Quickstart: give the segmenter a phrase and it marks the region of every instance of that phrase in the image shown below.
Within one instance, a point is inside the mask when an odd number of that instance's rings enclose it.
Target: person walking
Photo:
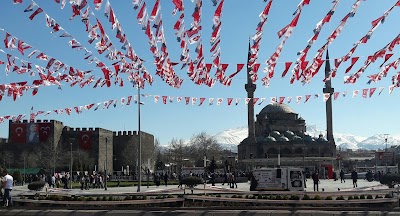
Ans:
[[[351,175],[351,177],[353,181],[353,188],[356,188],[357,187],[357,183],[358,175],[357,171],[354,169]]]
[[[313,173],[312,176],[313,181],[314,185],[314,191],[319,191],[318,185],[319,183],[319,176],[318,171],[317,171]]]
[[[340,175],[341,183],[345,183],[344,172],[342,169],[340,172]]]
[[[163,177],[165,185],[166,187],[168,184],[168,175],[166,172]]]
[[[4,197],[5,197],[4,202],[5,200],[4,206],[8,206],[9,207],[13,206],[13,200],[12,202],[11,192],[13,188],[13,178],[12,176],[8,174],[7,170],[4,169],[3,172],[3,179]]]

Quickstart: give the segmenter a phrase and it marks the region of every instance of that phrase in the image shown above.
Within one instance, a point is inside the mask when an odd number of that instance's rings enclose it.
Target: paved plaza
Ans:
[[[387,186],[383,185],[376,181],[369,182],[365,180],[358,180],[358,187],[353,189],[352,181],[347,179],[345,183],[341,183],[340,181],[328,180],[320,180],[319,191],[332,192],[338,191],[339,188],[340,191],[359,190],[387,189]],[[96,195],[105,194],[133,193],[137,192],[137,186],[133,187],[108,187],[108,190],[100,189],[92,189],[88,190],[72,189],[51,188],[47,191],[50,193],[62,193],[78,195],[81,194],[92,194]],[[162,185],[158,187],[156,186],[141,186],[141,193],[156,193],[158,192],[162,194],[171,193],[184,193],[185,190],[179,189],[177,185]],[[239,191],[249,191],[250,186],[249,181],[245,183],[237,183],[237,188],[231,189],[227,184],[223,185],[220,183],[214,185],[216,186],[211,186],[211,184],[207,184],[206,186],[200,185],[197,186],[198,191],[205,188],[206,191],[211,191],[219,190],[224,191],[228,190]],[[27,185],[23,186],[16,186],[12,192],[14,196],[22,194],[31,193],[35,193],[28,190]],[[305,191],[310,192],[314,191],[313,188],[313,184],[312,180],[307,180],[306,185]],[[188,193],[187,189],[185,192]]]

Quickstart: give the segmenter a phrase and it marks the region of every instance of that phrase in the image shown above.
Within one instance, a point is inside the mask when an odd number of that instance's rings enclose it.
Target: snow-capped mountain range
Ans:
[[[385,149],[386,145],[385,141],[386,135],[382,134],[376,134],[372,136],[368,137],[364,137],[351,134],[334,133],[335,142],[337,146],[343,149],[368,149],[372,150],[381,149]],[[223,148],[228,149],[232,151],[237,152],[237,146],[243,139],[247,137],[248,133],[247,126],[242,126],[244,127],[239,127],[225,130],[214,135],[217,141],[221,144]],[[318,130],[316,126],[307,126],[307,133],[315,138],[325,130]],[[400,140],[388,135],[387,146],[388,147],[396,145],[400,145]]]

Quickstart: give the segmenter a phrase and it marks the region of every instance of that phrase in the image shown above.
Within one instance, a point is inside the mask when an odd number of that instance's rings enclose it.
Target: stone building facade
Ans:
[[[75,167],[79,152],[85,152],[84,155],[88,156],[91,162],[90,167],[84,167],[85,171],[92,171],[96,168],[97,171],[104,171],[106,167],[108,173],[115,171],[122,171],[122,166],[126,166],[135,167],[138,156],[137,152],[138,140],[138,133],[135,131],[121,131],[115,132],[101,128],[73,128],[66,126],[62,122],[55,120],[37,120],[31,123],[25,120],[21,122],[9,122],[9,135],[8,139],[3,139],[0,143],[0,149],[4,152],[9,152],[14,160],[13,167],[22,166],[18,161],[21,157],[22,152],[32,153],[39,146],[43,146],[60,147],[64,154],[70,154],[72,149]],[[153,164],[154,140],[154,135],[145,132],[141,132],[143,153],[142,156],[142,166],[147,167],[149,161]],[[133,158],[130,163],[121,159],[122,156],[126,154],[127,149],[134,151],[128,156]],[[69,167],[69,162],[62,167]],[[48,158],[50,164],[52,159]]]
[[[239,161],[249,164],[264,166],[278,166],[278,155],[280,155],[280,165],[285,166],[311,166],[328,167],[332,170],[332,164],[336,157],[336,146],[334,142],[330,142],[325,139],[323,135],[316,137],[307,134],[306,129],[306,122],[286,104],[273,103],[264,107],[256,117],[255,126],[255,139],[254,141],[248,137],[241,142],[238,147],[238,155]]]

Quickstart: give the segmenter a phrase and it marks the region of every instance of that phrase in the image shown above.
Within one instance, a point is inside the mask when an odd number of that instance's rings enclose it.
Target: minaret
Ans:
[[[327,132],[327,139],[329,143],[334,143],[333,131],[332,112],[332,97],[334,90],[331,85],[331,79],[327,79],[325,82],[325,88],[323,88],[323,93],[329,93],[330,95],[329,99],[326,102],[326,114]],[[330,65],[329,57],[329,53],[327,49],[326,55],[325,70],[325,77],[328,77],[331,70]]]
[[[251,142],[255,142],[255,130],[254,111],[254,105],[253,103],[254,93],[256,89],[256,86],[252,81],[250,73],[252,69],[249,65],[251,55],[250,44],[250,39],[249,42],[248,51],[247,70],[247,84],[245,84],[245,89],[247,92],[247,98],[251,98],[248,104],[248,137]]]

